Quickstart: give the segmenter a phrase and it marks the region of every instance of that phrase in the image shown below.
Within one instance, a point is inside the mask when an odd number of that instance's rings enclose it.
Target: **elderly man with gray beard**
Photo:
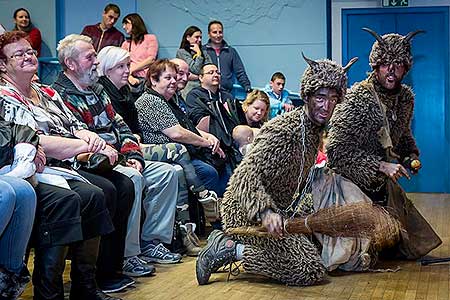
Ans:
[[[178,188],[178,182],[175,169],[168,164],[144,160],[137,140],[121,117],[115,113],[109,97],[100,85],[96,84],[98,63],[91,39],[85,36],[72,34],[60,41],[58,47],[58,57],[63,69],[53,86],[60,94],[65,104],[80,121],[85,123],[91,131],[98,133],[106,142],[124,156],[126,161],[126,166],[118,166],[114,169],[132,178],[136,190],[141,191],[145,194],[143,201],[140,193],[136,193],[130,217],[121,215],[120,206],[117,210],[117,216],[113,219],[116,230],[115,242],[108,243],[101,247],[101,255],[104,254],[103,259],[99,259],[98,265],[105,265],[101,269],[112,269],[107,265],[114,265],[113,273],[122,273],[122,264],[108,264],[110,259],[108,253],[115,253],[115,257],[121,254],[121,258],[115,258],[120,262],[123,258],[125,252],[133,253],[125,263],[130,263],[134,266],[130,270],[137,268],[142,271],[133,276],[142,276],[142,273],[150,274],[154,271],[154,267],[144,263],[178,263],[181,259],[181,255],[169,251],[162,243],[170,243],[172,239]],[[141,212],[141,205],[147,214],[140,234]],[[108,273],[101,272],[96,275],[101,283],[101,277],[109,277]],[[121,251],[116,250],[118,244],[124,245],[125,249]]]

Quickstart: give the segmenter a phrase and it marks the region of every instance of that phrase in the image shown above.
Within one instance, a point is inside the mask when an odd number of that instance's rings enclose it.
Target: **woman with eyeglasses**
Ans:
[[[67,176],[43,176],[36,187],[37,203],[35,230],[31,239],[35,248],[33,277],[34,299],[64,299],[62,275],[64,271],[66,255],[70,249],[72,262],[71,269],[72,284],[70,294],[70,299],[119,299],[109,297],[98,289],[95,277],[100,238],[113,232],[114,228],[111,217],[115,212],[118,194],[114,185],[106,178],[82,171],[73,171],[68,161],[78,154],[88,152],[96,152],[106,155],[113,164],[118,156],[107,146],[105,141],[85,128],[64,105],[59,95],[51,88],[31,82],[39,64],[35,54],[23,31],[7,32],[0,36],[0,117],[20,125],[26,125],[39,132],[39,141],[47,158],[44,171],[48,175],[48,166],[60,166]],[[123,186],[130,190],[128,198],[132,200],[134,192],[132,181],[124,176]],[[96,182],[95,186],[88,182]]]
[[[37,51],[37,56],[40,56],[42,40],[41,37],[41,33],[38,28],[35,27],[31,21],[30,13],[27,9],[23,8],[19,8],[14,11],[13,17],[15,25],[13,30],[18,31],[22,31],[26,33],[29,41],[33,49]]]

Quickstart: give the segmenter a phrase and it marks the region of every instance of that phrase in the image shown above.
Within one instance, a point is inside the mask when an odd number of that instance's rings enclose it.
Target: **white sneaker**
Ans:
[[[218,200],[218,196],[217,195],[214,191],[209,190],[205,190],[203,191],[198,193],[198,200],[203,204],[209,203],[213,201],[215,202]]]

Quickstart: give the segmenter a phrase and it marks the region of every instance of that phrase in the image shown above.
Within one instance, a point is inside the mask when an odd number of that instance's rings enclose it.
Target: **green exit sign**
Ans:
[[[409,0],[382,0],[382,3],[383,7],[404,7],[408,6],[408,4]]]

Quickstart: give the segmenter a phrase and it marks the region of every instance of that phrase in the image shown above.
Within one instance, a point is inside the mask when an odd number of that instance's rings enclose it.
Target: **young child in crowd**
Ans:
[[[240,153],[244,155],[250,151],[251,149],[251,145],[253,141],[255,136],[259,133],[259,129],[257,128],[252,128],[246,125],[238,125],[233,129],[232,136],[238,145]]]

